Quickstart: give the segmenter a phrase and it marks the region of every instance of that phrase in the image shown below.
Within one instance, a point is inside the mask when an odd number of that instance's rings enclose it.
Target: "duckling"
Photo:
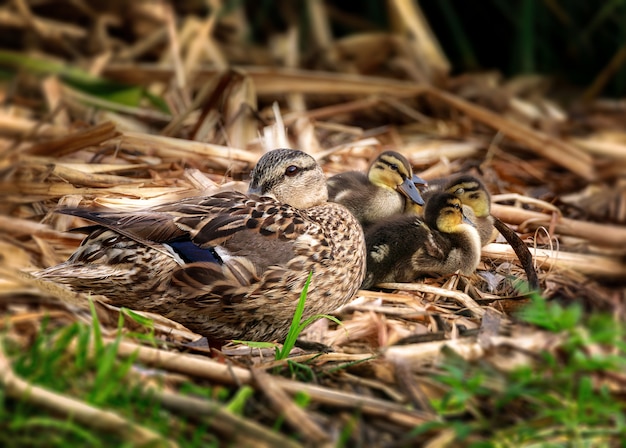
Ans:
[[[115,305],[159,313],[214,341],[234,339],[265,341],[280,340],[286,337],[299,297],[308,277],[312,273],[304,314],[305,319],[315,314],[327,313],[348,302],[359,288],[365,273],[365,246],[363,233],[357,221],[344,206],[327,202],[326,178],[321,168],[312,157],[299,150],[277,149],[264,154],[252,171],[248,194],[231,191],[204,197],[195,197],[135,212],[101,211],[78,208],[62,209],[61,213],[81,217],[95,222],[82,244],[66,262],[39,272],[40,277],[69,285],[74,290],[104,295]]]
[[[429,183],[427,190],[421,192],[426,202],[431,196],[442,191],[450,193],[458,197],[463,204],[464,212],[465,216],[476,226],[481,239],[481,245],[486,245],[494,239],[494,220],[490,213],[491,200],[490,195],[485,186],[477,177],[466,174],[463,174],[448,178],[437,179]],[[405,211],[407,213],[413,213],[423,217],[424,209],[416,204],[407,204]]]
[[[377,221],[403,211],[408,203],[425,204],[417,189],[414,180],[422,181],[418,178],[414,179],[411,166],[407,159],[399,153],[392,151],[387,151],[380,154],[371,164],[367,173],[356,171],[343,172],[328,179],[329,200],[346,206],[365,228]]]
[[[477,177],[468,174],[464,174],[453,178],[445,185],[444,191],[453,194],[459,198],[464,206],[464,212],[468,219],[475,224],[481,239],[481,245],[485,245],[494,239],[494,220],[490,213],[491,200],[490,195],[485,186]]]
[[[367,269],[366,277],[361,287],[367,289],[381,282],[410,282],[427,275],[447,275],[459,270],[465,275],[471,275],[476,269],[480,260],[481,246],[480,237],[476,228],[464,215],[462,204],[459,198],[449,193],[436,193],[427,201],[424,219],[409,214],[399,215],[379,222],[366,231],[367,259],[366,263]]]

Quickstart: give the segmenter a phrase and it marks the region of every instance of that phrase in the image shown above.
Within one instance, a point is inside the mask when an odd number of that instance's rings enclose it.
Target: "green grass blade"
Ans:
[[[89,305],[92,318],[92,329],[94,337],[94,352],[98,357],[98,354],[102,352],[104,343],[99,320],[97,314],[93,300],[89,297]]]
[[[75,359],[74,364],[77,369],[83,369],[87,366],[87,362],[89,358],[89,345],[91,337],[91,333],[86,326],[80,325],[78,335],[76,339],[76,346]]]
[[[298,335],[307,327],[315,321],[319,319],[325,318],[335,323],[339,326],[343,326],[343,324],[340,320],[333,316],[326,314],[317,314],[310,317],[300,324],[298,331]]]
[[[288,334],[281,350],[277,350],[276,359],[285,359],[293,348],[298,337],[302,330],[300,323],[301,321],[305,306],[306,298],[308,293],[308,289],[312,278],[313,273],[311,270],[300,296],[292,321]]]
[[[253,348],[261,349],[276,348],[278,344],[270,342],[254,341],[232,340],[232,342],[248,346],[248,347]]]
[[[225,407],[228,410],[233,413],[238,415],[242,415],[245,408],[246,403],[254,393],[254,389],[248,385],[244,385],[237,391],[233,397]]]

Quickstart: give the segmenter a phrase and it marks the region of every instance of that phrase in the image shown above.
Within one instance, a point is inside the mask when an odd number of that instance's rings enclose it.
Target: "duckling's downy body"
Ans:
[[[296,305],[309,273],[313,272],[303,317],[329,312],[349,301],[357,290],[364,277],[365,248],[363,234],[357,221],[343,206],[327,202],[325,175],[313,158],[298,150],[280,149],[266,153],[253,170],[249,193],[227,192],[207,197],[191,198],[137,212],[94,211],[85,209],[65,209],[62,213],[82,217],[97,223],[79,248],[66,263],[39,272],[41,277],[70,285],[75,290],[104,295],[116,305],[162,314],[211,339],[276,340],[286,336]]]
[[[362,288],[366,289],[382,282],[410,282],[427,275],[444,275],[453,273],[459,269],[464,275],[471,275],[475,270],[480,260],[481,243],[477,229],[464,217],[461,201],[450,193],[436,193],[428,201],[425,208],[425,216],[423,220],[417,216],[408,214],[395,216],[376,224],[366,231],[367,257],[367,273]]]
[[[399,153],[392,151],[387,151],[380,154],[371,164],[367,173],[356,171],[350,171],[336,175],[328,179],[329,200],[346,206],[359,221],[365,227],[389,216],[402,212],[408,202],[423,205],[424,202],[415,186],[414,179],[411,166],[407,159]]]

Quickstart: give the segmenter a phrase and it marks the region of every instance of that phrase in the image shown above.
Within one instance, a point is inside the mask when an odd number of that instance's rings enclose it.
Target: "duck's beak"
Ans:
[[[407,178],[402,184],[398,186],[399,191],[415,203],[419,205],[424,205],[425,203],[419,192],[416,187],[414,181],[413,183],[413,178]]]
[[[419,188],[425,187],[429,186],[428,185],[427,181],[418,176],[414,174],[412,178],[412,181],[415,186]]]

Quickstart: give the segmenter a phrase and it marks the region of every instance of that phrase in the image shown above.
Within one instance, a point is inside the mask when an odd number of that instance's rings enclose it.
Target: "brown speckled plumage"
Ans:
[[[40,272],[41,277],[68,284],[75,290],[105,295],[115,305],[162,314],[211,339],[280,340],[286,336],[296,305],[309,273],[313,272],[305,309],[304,318],[319,313],[327,313],[348,302],[357,290],[364,277],[365,248],[363,234],[355,218],[342,206],[328,202],[324,174],[313,158],[300,151],[283,149],[272,151],[263,156],[253,171],[249,194],[227,192],[208,197],[192,198],[138,212],[121,212],[69,209],[62,212],[95,221],[97,225],[67,262]]]

